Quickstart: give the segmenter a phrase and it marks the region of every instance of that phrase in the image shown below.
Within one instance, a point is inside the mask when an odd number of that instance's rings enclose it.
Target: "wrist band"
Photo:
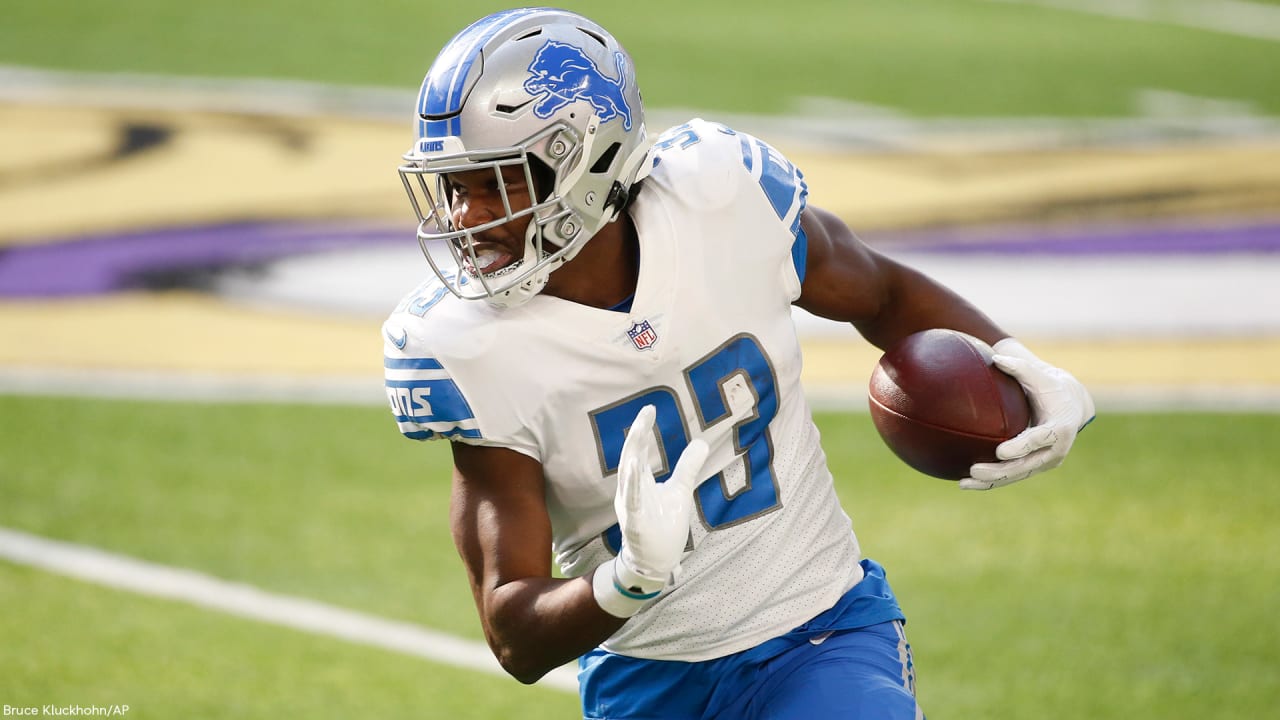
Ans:
[[[596,568],[592,578],[593,594],[598,605],[609,614],[621,618],[631,618],[652,600],[661,594],[661,589],[651,593],[640,593],[626,587],[618,580],[616,570],[618,559],[614,558]]]

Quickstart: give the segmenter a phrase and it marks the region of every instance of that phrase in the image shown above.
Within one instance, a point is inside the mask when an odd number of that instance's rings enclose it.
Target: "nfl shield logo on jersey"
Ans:
[[[636,349],[641,350],[646,350],[651,348],[658,340],[658,336],[650,324],[647,320],[643,320],[637,323],[633,323],[632,327],[628,331],[628,335]]]

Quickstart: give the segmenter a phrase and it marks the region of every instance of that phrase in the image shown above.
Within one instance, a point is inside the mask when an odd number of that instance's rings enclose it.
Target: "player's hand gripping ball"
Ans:
[[[969,477],[972,464],[997,461],[996,446],[1022,432],[1028,425],[1030,413],[1027,397],[1017,381],[993,365],[991,347],[976,338],[952,330],[934,329],[912,334],[887,350],[871,375],[869,394],[870,413],[875,426],[890,449],[907,464],[922,473],[943,479],[958,480]]]

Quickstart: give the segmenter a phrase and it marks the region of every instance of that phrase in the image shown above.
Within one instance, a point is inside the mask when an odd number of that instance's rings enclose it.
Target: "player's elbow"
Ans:
[[[494,643],[490,645],[501,667],[506,672],[522,684],[531,685],[535,683],[548,673],[554,667],[544,662],[532,652],[520,650],[512,646]]]
[[[578,657],[582,651],[574,641],[565,637],[567,629],[556,622],[557,618],[554,613],[538,613],[537,594],[529,592],[528,583],[507,583],[486,596],[484,604],[483,624],[490,649],[504,671],[520,682],[526,684],[533,684],[557,667]]]
[[[504,671],[523,684],[533,684],[555,667],[556,663],[549,658],[546,645],[528,632],[528,625],[523,618],[510,616],[502,612],[494,612],[486,620],[486,638],[493,654]],[[495,603],[498,609],[502,604]]]
[[[537,669],[527,671],[514,670],[507,666],[507,671],[519,682],[526,685],[532,685],[538,682],[549,670]]]

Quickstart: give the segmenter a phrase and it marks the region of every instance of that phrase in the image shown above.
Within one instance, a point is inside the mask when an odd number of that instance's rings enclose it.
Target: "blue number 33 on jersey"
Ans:
[[[778,488],[772,465],[772,444],[768,427],[778,411],[776,378],[771,363],[755,337],[740,333],[689,367],[682,373],[695,405],[695,418],[702,433],[715,432],[715,426],[738,419],[731,428],[735,450],[745,469],[745,484],[730,489],[722,472],[702,483],[695,492],[700,517],[711,531],[751,520],[780,507]],[[626,432],[641,408],[652,403],[656,409],[656,424],[663,463],[654,475],[659,483],[665,481],[690,439],[684,408],[677,393],[672,388],[658,385],[590,413],[604,474],[617,472]],[[615,553],[620,549],[620,532],[617,524],[604,534],[607,546]],[[748,399],[750,410],[744,413],[743,402],[734,402],[734,397]]]

